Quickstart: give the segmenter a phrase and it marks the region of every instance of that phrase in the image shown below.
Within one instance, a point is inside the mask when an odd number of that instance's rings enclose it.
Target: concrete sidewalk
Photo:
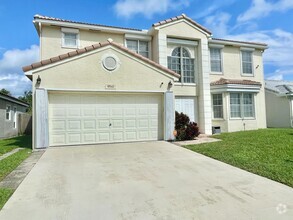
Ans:
[[[57,147],[48,149],[24,180],[0,213],[0,220],[13,220],[17,219],[26,220],[67,220],[128,219],[163,219],[170,220],[174,219],[227,220],[280,220],[293,220],[293,190],[289,187],[231,166],[166,142],[146,142],[144,143],[131,143],[70,147]]]

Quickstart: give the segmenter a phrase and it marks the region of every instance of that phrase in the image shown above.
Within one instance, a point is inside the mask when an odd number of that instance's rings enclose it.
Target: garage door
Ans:
[[[85,94],[75,93],[49,93],[49,140],[50,146],[98,143],[123,142],[134,141],[158,140],[163,138],[162,115],[162,95],[154,94],[138,94],[102,95],[83,93]]]

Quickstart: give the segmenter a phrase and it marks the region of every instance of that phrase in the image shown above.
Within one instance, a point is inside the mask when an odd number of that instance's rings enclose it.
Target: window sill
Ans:
[[[224,75],[223,72],[210,72],[210,75]]]
[[[243,120],[241,121],[248,120],[256,120],[256,118],[252,117],[248,117],[250,118],[230,118],[230,120]]]
[[[246,77],[254,77],[254,76],[253,72],[252,74],[246,74],[242,73],[241,76]]]
[[[174,85],[177,86],[196,86],[196,83],[185,83],[175,82]]]
[[[79,49],[79,47],[77,46],[66,46],[62,45],[61,48],[66,49]]]
[[[211,120],[216,121],[227,121],[223,118],[214,118]]]

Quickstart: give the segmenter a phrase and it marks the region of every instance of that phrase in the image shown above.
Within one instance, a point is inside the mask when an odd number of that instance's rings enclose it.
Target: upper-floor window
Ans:
[[[126,47],[132,51],[137,53],[147,58],[149,58],[149,43],[148,41],[136,40],[126,40]]]
[[[194,71],[195,70],[194,65],[194,59],[192,59],[187,49],[183,47],[176,47],[172,52],[171,56],[168,56],[168,68],[181,75],[180,80],[180,82],[187,83],[193,83],[195,82]]]
[[[211,72],[221,73],[222,71],[222,61],[221,48],[210,48],[210,58]]]
[[[251,118],[255,117],[254,104],[254,97],[252,93],[231,93],[230,96],[230,112],[231,118]]]
[[[62,47],[74,48],[78,48],[79,44],[79,31],[77,29],[63,28],[62,29]]]
[[[6,120],[11,120],[11,107],[12,106],[8,105],[6,107]]]
[[[253,64],[252,55],[252,51],[241,50],[243,51],[241,51],[242,65],[242,72],[243,74],[252,75],[253,73]]]
[[[222,94],[214,94],[212,95],[213,111],[213,118],[223,118],[223,101]]]

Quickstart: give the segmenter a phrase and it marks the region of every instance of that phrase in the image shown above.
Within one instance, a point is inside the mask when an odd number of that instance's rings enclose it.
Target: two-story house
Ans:
[[[62,145],[157,140],[170,140],[174,138],[174,110],[186,113],[191,119],[199,124],[201,133],[212,134],[213,128],[219,128],[224,132],[257,129],[266,127],[263,69],[262,54],[268,45],[262,43],[244,42],[212,38],[211,32],[183,14],[154,24],[149,30],[144,30],[85,23],[35,15],[33,22],[40,38],[40,53],[41,61],[22,68],[33,83],[34,124],[33,129],[35,148]]]

